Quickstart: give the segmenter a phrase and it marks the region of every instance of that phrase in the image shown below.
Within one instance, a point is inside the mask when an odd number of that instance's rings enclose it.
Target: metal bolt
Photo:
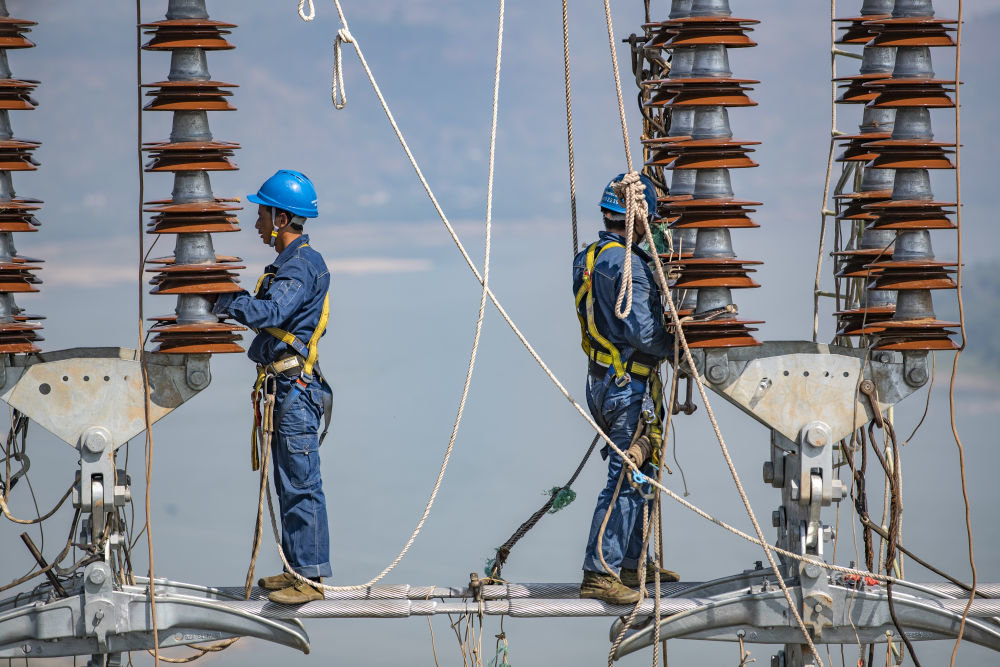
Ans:
[[[884,352],[879,354],[878,360],[883,363],[889,363],[891,360],[891,355],[888,353]]]
[[[920,386],[926,383],[928,379],[926,367],[922,366],[915,366],[908,371],[907,380],[910,385]]]
[[[805,439],[808,444],[817,447],[824,447],[827,443],[826,430],[819,426],[810,426],[805,433]]]
[[[27,654],[27,653],[31,653],[32,649],[32,647],[28,644],[26,644],[21,647],[23,652]]]
[[[205,372],[200,370],[196,370],[191,372],[189,378],[190,384],[195,387],[200,387],[204,386],[207,382],[208,378]]]
[[[713,365],[708,368],[707,375],[708,378],[712,383],[717,384],[723,382],[728,376],[728,368],[721,365]]]
[[[765,483],[769,484],[773,483],[774,479],[774,465],[772,461],[765,461],[763,465],[763,479]]]
[[[816,613],[821,613],[823,610],[823,605],[818,603],[813,607],[813,608]]]
[[[104,617],[104,613],[103,609],[99,609],[95,612],[94,616],[95,620],[95,625],[99,623]]]
[[[96,585],[101,585],[105,582],[106,578],[106,574],[103,569],[98,568],[94,568],[89,574],[89,578],[90,582]]]
[[[84,434],[83,443],[84,447],[90,452],[96,454],[103,452],[111,443],[107,433],[104,429],[99,429],[95,428],[89,430]]]
[[[772,526],[777,529],[780,525],[780,511],[775,509],[772,513]]]

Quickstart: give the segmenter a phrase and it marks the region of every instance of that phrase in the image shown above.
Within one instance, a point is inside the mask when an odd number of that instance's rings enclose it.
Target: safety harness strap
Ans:
[[[619,349],[599,332],[594,315],[594,300],[592,287],[593,281],[593,271],[597,260],[603,252],[609,248],[615,247],[624,249],[624,245],[615,241],[610,241],[602,245],[598,242],[591,244],[587,249],[585,269],[582,284],[576,295],[575,302],[578,316],[581,326],[581,346],[590,357],[594,351],[595,343],[605,350],[610,361],[604,365],[614,366],[616,380],[621,380],[627,376]],[[584,305],[584,312],[580,313],[582,301]]]

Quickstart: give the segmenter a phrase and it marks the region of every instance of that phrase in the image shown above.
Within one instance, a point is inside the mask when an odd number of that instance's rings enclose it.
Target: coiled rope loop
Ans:
[[[332,76],[331,91],[331,100],[334,106],[338,110],[342,110],[346,105],[346,90],[343,77],[342,54],[342,43],[354,44],[354,38],[345,26],[338,31],[334,44],[334,67]]]
[[[626,246],[631,248],[635,235],[634,227],[636,219],[641,219],[644,223],[648,218],[648,209],[644,195],[645,187],[640,178],[640,173],[633,171],[628,171],[620,181],[614,184],[613,188],[616,195],[625,205]],[[633,296],[632,273],[632,265],[630,253],[628,259],[624,264],[622,282],[615,306],[615,314],[618,319],[624,319],[631,313]]]

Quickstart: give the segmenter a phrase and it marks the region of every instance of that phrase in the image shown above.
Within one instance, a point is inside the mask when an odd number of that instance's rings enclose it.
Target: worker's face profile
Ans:
[[[273,219],[269,208],[262,205],[258,205],[258,214],[255,227],[264,244],[269,246],[271,234],[273,230]]]

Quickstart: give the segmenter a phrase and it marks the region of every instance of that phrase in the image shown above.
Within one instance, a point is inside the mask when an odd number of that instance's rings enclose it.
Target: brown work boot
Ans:
[[[257,583],[259,587],[265,590],[272,591],[280,590],[294,585],[296,582],[295,578],[287,572],[283,572],[277,575],[260,578]]]
[[[268,598],[271,602],[288,605],[299,605],[307,602],[321,600],[325,598],[324,593],[321,589],[302,581],[295,581],[293,585],[270,593]]]
[[[638,569],[621,568],[621,580],[624,585],[632,588],[639,587]],[[680,581],[679,575],[675,572],[660,568],[660,579],[661,583],[668,583]],[[646,569],[645,583],[650,584],[655,583],[655,573],[653,563],[648,563]]]
[[[636,591],[632,590],[626,586],[614,576],[585,570],[580,590],[580,597],[598,599],[610,604],[621,605],[627,605],[634,604],[640,600],[640,594]]]

